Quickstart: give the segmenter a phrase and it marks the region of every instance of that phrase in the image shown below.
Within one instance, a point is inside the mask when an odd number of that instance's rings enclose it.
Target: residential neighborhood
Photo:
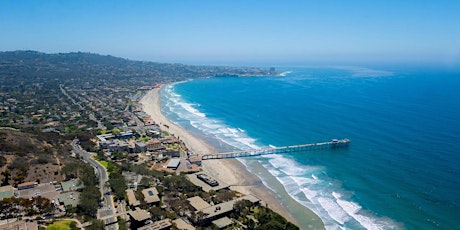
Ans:
[[[7,75],[1,75],[4,80],[0,92],[0,138],[1,144],[0,165],[2,185],[0,189],[0,229],[44,229],[54,224],[65,223],[73,229],[254,229],[270,223],[274,218],[286,229],[296,229],[297,227],[263,205],[263,201],[250,194],[244,194],[231,190],[228,184],[203,172],[200,154],[190,151],[181,139],[169,133],[167,127],[157,124],[143,109],[139,101],[147,92],[175,79],[144,77],[135,74],[123,77],[107,75],[103,78],[91,77],[92,73],[85,76],[66,76],[58,75],[54,78],[23,74],[10,79]],[[221,70],[211,67],[208,73],[212,76],[239,73],[242,69],[225,68]],[[0,68],[10,67],[12,62],[2,61]],[[258,73],[247,68],[246,73]],[[103,65],[94,68],[105,69]],[[199,71],[205,72],[202,66]]]

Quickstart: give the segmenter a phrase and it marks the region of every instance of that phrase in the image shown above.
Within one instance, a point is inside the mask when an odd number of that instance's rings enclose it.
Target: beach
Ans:
[[[222,181],[224,181],[231,186],[230,188],[244,194],[252,194],[256,196],[260,199],[272,209],[280,214],[293,223],[298,224],[298,222],[277,199],[275,194],[263,184],[259,178],[248,171],[242,163],[235,159],[227,159],[223,160],[208,160],[202,162],[204,171],[208,174],[213,176]],[[216,152],[214,148],[203,140],[191,134],[190,132],[168,120],[161,112],[160,95],[161,88],[154,88],[147,93],[141,100],[140,102],[143,106],[144,111],[151,116],[152,120],[159,124],[161,128],[177,137],[184,142],[189,149],[193,152],[203,154]]]

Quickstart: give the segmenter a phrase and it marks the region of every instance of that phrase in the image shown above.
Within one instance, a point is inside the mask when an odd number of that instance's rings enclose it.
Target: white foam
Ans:
[[[178,116],[178,120],[187,120],[190,124],[192,126],[207,135],[209,135],[229,145],[239,149],[257,149],[261,147],[256,144],[256,139],[248,137],[244,130],[240,128],[229,127],[223,122],[216,119],[210,119],[198,109],[199,105],[185,102],[183,98],[178,94],[174,92],[174,88],[170,85],[167,85],[165,93],[165,98],[167,98],[166,104],[169,110]]]
[[[370,214],[364,215],[361,206],[354,202],[345,200],[339,192],[331,192],[341,190],[341,188],[334,184],[326,176],[325,178],[316,176],[324,171],[324,168],[316,166],[309,166],[301,164],[280,154],[272,154],[263,156],[263,164],[270,174],[274,176],[283,186],[291,197],[301,204],[309,208],[322,218],[327,229],[343,229],[343,226],[353,219],[365,228],[370,229],[380,229],[384,226],[388,226],[388,223],[381,218],[374,217]],[[234,147],[240,149],[257,149],[263,147],[256,144],[257,139],[249,137],[244,129],[227,126],[224,122],[219,120],[210,118],[196,108],[196,105],[185,102],[178,94],[174,93],[173,87],[170,84],[166,89],[166,104],[169,110],[178,116],[180,120],[186,120],[195,128],[208,135]],[[273,190],[265,180],[261,178],[263,183],[268,187]]]
[[[278,75],[281,76],[286,76],[291,73],[293,72],[291,71],[284,71],[286,72],[282,72],[282,73]]]
[[[305,186],[309,186],[319,183],[319,181],[317,180],[312,179],[305,177],[291,177],[298,185],[302,187]]]
[[[194,105],[192,104],[180,102],[177,102],[178,106],[179,105],[189,112],[197,116],[202,117],[206,117],[206,115],[205,114],[200,112],[192,106]]]
[[[323,197],[319,197],[321,198],[318,198],[318,201],[321,205],[327,212],[329,216],[341,225],[343,225],[350,220],[350,216],[348,216],[346,212],[332,199],[327,198]]]
[[[296,176],[305,174],[308,170],[308,169],[299,164],[295,161],[282,156],[283,155],[276,154],[272,154],[267,156],[271,158],[270,161],[269,159],[270,164],[277,168],[286,174],[292,176]]]

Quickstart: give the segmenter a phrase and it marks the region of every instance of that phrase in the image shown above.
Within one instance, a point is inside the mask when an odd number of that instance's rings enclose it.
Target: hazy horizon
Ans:
[[[460,66],[460,29],[456,22],[460,21],[460,2],[452,1],[435,2],[399,1],[372,2],[360,1],[347,2],[329,1],[312,3],[301,1],[169,1],[165,2],[147,1],[122,2],[103,1],[1,1],[0,6],[0,27],[4,32],[0,39],[0,51],[33,50],[48,53],[61,53],[78,51],[117,56],[134,60],[195,64],[242,65],[252,63],[267,65],[353,64],[360,63],[406,63],[423,65],[427,63],[450,66]]]

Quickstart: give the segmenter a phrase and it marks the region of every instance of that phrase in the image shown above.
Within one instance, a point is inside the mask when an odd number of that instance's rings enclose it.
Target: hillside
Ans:
[[[32,134],[19,131],[0,129],[0,172],[1,170],[0,180],[2,185],[12,185],[24,182],[40,180],[43,182],[62,180],[60,170],[62,166],[70,162],[76,161],[76,159],[68,157],[70,148],[68,143],[71,143],[63,137],[55,133],[48,133]]]
[[[117,78],[136,77],[141,77],[154,78],[159,82],[170,82],[188,79],[206,77],[211,77],[219,75],[235,75],[239,76],[256,75],[270,75],[269,69],[253,68],[225,67],[209,66],[194,66],[179,64],[168,64],[152,62],[136,61],[105,55],[78,52],[68,53],[49,54],[33,51],[10,51],[8,52],[0,52],[0,80],[3,83],[15,82],[18,80],[41,77],[50,78],[68,78],[72,77],[89,78],[102,78],[113,77]]]

